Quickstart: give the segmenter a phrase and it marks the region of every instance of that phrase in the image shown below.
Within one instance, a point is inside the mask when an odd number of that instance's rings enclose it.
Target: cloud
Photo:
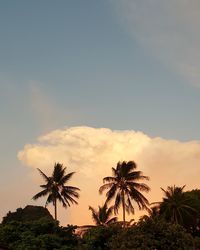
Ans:
[[[59,123],[61,117],[66,116],[64,117],[69,117],[69,115],[64,115],[63,110],[60,106],[59,108],[58,105],[55,101],[55,96],[51,96],[49,92],[48,91],[44,89],[44,84],[40,82],[31,80],[29,80],[28,85],[29,103],[30,107],[30,111],[32,115],[35,119],[36,124],[38,124],[40,129],[44,132],[49,131],[57,127]]]
[[[200,164],[200,142],[195,141],[183,142],[172,140],[166,140],[160,137],[152,138],[142,132],[138,132],[130,130],[124,131],[116,130],[112,130],[105,128],[96,128],[84,127],[71,127],[53,131],[39,138],[36,144],[27,144],[18,154],[19,160],[25,165],[34,169],[38,167],[50,175],[53,168],[54,162],[60,162],[67,166],[68,171],[76,171],[76,176],[71,180],[71,184],[81,188],[81,193],[79,206],[64,210],[60,214],[61,223],[70,223],[85,224],[91,221],[88,205],[96,206],[102,204],[104,200],[104,196],[99,196],[98,190],[102,182],[102,178],[111,174],[111,167],[114,167],[118,161],[128,160],[133,160],[138,164],[138,169],[151,178],[149,184],[151,188],[151,192],[147,195],[151,202],[160,200],[162,195],[160,187],[166,188],[169,185],[182,185],[186,184],[186,189],[199,188]],[[33,174],[37,174],[35,170]]]
[[[117,12],[119,18],[128,32],[154,56],[160,60],[169,67],[182,76],[190,83],[200,86],[200,35],[198,31],[200,24],[200,0],[169,0],[165,1],[155,0],[148,1],[142,0],[114,0],[111,1]]]
[[[37,122],[39,123],[42,128],[42,129],[46,130],[49,129],[50,124],[55,120],[54,113],[55,115],[55,108],[53,104],[52,103],[53,101],[48,98],[47,93],[44,93],[44,92],[41,87],[41,83],[34,81],[30,80],[32,81],[29,81],[29,87],[30,103],[30,107],[34,114]]]

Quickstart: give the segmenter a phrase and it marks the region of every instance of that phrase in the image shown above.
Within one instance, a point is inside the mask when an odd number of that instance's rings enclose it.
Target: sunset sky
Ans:
[[[78,0],[74,1],[58,0],[37,0],[33,1],[19,0],[17,1],[1,1],[0,6],[0,126],[0,153],[1,167],[0,181],[1,185],[0,194],[1,202],[0,217],[5,216],[7,212],[28,204],[44,205],[45,200],[31,201],[32,196],[40,190],[39,185],[43,183],[36,169],[38,167],[47,173],[51,173],[54,163],[59,161],[68,167],[68,171],[77,171],[70,184],[81,188],[80,205],[66,210],[59,208],[58,217],[63,225],[70,224],[87,224],[92,222],[88,205],[95,207],[102,205],[105,197],[98,194],[98,190],[104,176],[112,174],[110,170],[120,160],[134,160],[142,171],[151,178],[149,184],[151,191],[147,196],[151,202],[160,200],[162,196],[161,187],[165,188],[169,185],[186,185],[185,190],[199,188],[200,166],[200,38],[199,30],[200,22],[200,0],[170,0],[166,1],[154,0],[150,1],[140,0]],[[52,212],[52,205],[48,207]]]

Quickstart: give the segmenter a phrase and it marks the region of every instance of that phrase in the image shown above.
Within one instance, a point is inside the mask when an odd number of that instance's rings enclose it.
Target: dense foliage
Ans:
[[[184,230],[180,225],[170,224],[163,220],[153,220],[149,218],[149,219],[140,222],[136,225],[122,231],[116,235],[112,237],[108,244],[109,248],[107,249],[116,250],[114,249],[123,250],[134,249],[147,250],[145,249],[152,250],[183,250],[196,249],[198,248],[193,248],[195,243],[193,237]]]
[[[24,222],[14,221],[4,224],[0,224],[0,246],[5,246],[12,250],[39,250],[37,249],[44,250],[48,250],[57,249],[68,250],[77,249],[78,243],[78,239],[75,233],[75,226],[69,226],[65,228],[58,226],[57,222],[44,218],[31,222]]]
[[[61,250],[117,250],[115,249],[124,250],[134,249],[139,250],[153,249],[162,250],[196,250],[200,249],[200,238],[189,233],[180,225],[167,222],[165,219],[160,217],[160,215],[154,215],[149,217],[145,216],[137,223],[129,227],[124,229],[120,223],[116,223],[108,225],[102,225],[91,228],[86,232],[82,238],[75,234],[76,226],[59,227],[58,222],[45,218],[33,221],[21,222],[14,220],[0,225],[0,246],[4,246],[11,250]]]
[[[29,205],[24,208],[25,209],[19,208],[15,211],[17,212],[10,212],[10,210],[4,218],[3,216],[3,219],[2,224],[14,221],[17,221],[24,222],[37,220],[41,218],[46,218],[50,220],[52,219],[53,221],[53,218],[47,209],[43,207],[39,206],[33,206]]]
[[[122,229],[121,227],[116,225],[112,225],[108,227],[104,226],[100,226],[89,229],[87,233],[84,236],[82,242],[81,249],[86,250],[110,250],[109,243],[112,237],[117,235]]]

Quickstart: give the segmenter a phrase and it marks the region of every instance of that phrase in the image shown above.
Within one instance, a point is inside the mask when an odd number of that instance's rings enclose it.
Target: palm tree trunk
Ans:
[[[55,215],[55,219],[57,222],[57,201],[56,197],[54,203]]]
[[[124,190],[122,192],[122,200],[123,214],[123,228],[125,228],[125,203]]]

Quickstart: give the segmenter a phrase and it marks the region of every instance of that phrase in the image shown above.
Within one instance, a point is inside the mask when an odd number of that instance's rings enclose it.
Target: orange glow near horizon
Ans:
[[[102,183],[103,177],[111,175],[111,168],[116,166],[118,161],[127,160],[125,161],[134,160],[137,164],[139,170],[143,171],[144,175],[150,176],[150,181],[146,183],[150,186],[151,190],[146,196],[150,202],[160,201],[162,196],[161,187],[165,188],[170,185],[176,184],[178,186],[182,186],[186,184],[185,190],[198,188],[200,171],[200,143],[191,141],[186,143],[172,140],[166,140],[158,137],[153,139],[141,132],[129,131],[113,131],[109,129],[99,129],[88,127],[74,127],[61,130],[56,130],[38,139],[38,144],[26,145],[23,150],[18,153],[18,157],[24,164],[33,168],[33,177],[36,185],[42,184],[42,180],[35,169],[38,167],[47,174],[51,174],[55,162],[63,163],[67,168],[68,172],[75,171],[76,173],[70,182],[71,185],[79,187],[81,189],[79,202],[79,206],[74,205],[67,209],[59,208],[58,218],[60,219],[62,225],[71,224],[76,224],[80,225],[92,223],[91,214],[88,208],[89,205],[95,208],[99,205],[103,205],[105,199],[104,195],[99,195],[98,190]],[[144,212],[138,212],[136,203],[135,205],[136,211],[134,216],[131,215],[126,218],[134,218],[138,219]],[[51,212],[52,212],[52,206],[48,205]]]

